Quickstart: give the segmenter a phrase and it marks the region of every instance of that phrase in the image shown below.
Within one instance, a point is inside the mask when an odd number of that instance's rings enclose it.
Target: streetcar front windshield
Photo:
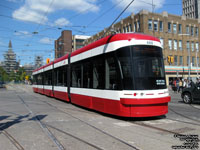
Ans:
[[[165,89],[166,87],[165,75],[163,57],[161,48],[156,46],[149,46],[139,45],[137,46],[131,46],[122,48],[117,51],[117,55],[118,61],[120,64],[121,69],[122,73],[122,77],[123,89],[126,90],[146,90],[161,89]]]

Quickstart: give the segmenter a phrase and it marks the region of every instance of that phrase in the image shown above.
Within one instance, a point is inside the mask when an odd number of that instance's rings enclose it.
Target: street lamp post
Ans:
[[[196,67],[197,74],[197,78],[199,78],[198,67],[198,59],[197,58],[198,58],[197,55],[197,54],[199,51],[200,50],[196,49]]]
[[[187,48],[187,44],[186,46],[188,53],[188,58],[189,56],[188,63],[188,78],[190,81],[190,71],[191,67],[190,62],[190,50],[191,49]],[[177,35],[182,36],[182,55],[183,57],[184,59],[183,53],[183,42],[184,44],[183,40],[183,36],[187,35],[191,35],[189,34],[179,34]],[[184,73],[184,64],[182,63],[183,71],[183,75]],[[183,58],[183,62],[184,62],[184,60]]]
[[[190,74],[191,66],[190,53],[190,48],[187,48],[189,57],[188,62],[188,78],[190,82]]]

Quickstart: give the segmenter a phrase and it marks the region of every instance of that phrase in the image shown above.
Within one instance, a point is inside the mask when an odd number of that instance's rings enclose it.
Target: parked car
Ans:
[[[186,88],[183,89],[181,96],[183,100],[183,102],[188,103],[186,104],[191,104],[193,102],[197,102],[199,101],[200,103],[200,84],[194,84],[193,86]]]

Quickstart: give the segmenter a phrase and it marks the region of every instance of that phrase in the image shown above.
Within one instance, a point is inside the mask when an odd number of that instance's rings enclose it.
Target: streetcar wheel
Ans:
[[[184,103],[189,104],[192,102],[192,98],[190,93],[186,93],[183,95],[183,99]]]

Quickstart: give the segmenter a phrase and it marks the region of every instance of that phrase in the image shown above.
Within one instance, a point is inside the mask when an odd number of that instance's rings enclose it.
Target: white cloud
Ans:
[[[128,9],[129,12],[133,12],[136,13],[143,9],[147,10],[152,11],[152,0],[141,0],[137,1],[135,0],[130,6]],[[121,2],[121,0],[113,0],[111,1],[115,4],[120,3],[120,6],[119,7],[123,9],[132,1],[128,0],[125,0]],[[153,0],[154,10],[161,8],[164,4],[165,0]]]
[[[56,0],[52,1],[48,0],[25,0],[25,4],[18,9],[14,11],[12,15],[13,17],[14,18],[19,20],[32,22],[44,24],[45,23],[48,21],[48,17],[47,19],[48,14],[52,13],[59,10],[70,10],[83,13],[88,12],[94,12],[99,10],[98,6],[95,5],[96,0]],[[46,15],[47,13],[47,17]]]
[[[22,7],[19,9],[13,12],[13,18],[24,21],[34,22],[35,23],[39,23],[43,24],[48,20],[46,16],[42,15],[41,16],[41,12],[29,9],[29,8],[25,6],[23,7]]]
[[[60,18],[56,20],[53,25],[54,26],[62,27],[70,24],[70,23],[67,19],[63,18]]]
[[[49,37],[45,37],[41,39],[40,38],[40,43],[47,44],[53,44],[53,43],[55,39],[47,38]]]

